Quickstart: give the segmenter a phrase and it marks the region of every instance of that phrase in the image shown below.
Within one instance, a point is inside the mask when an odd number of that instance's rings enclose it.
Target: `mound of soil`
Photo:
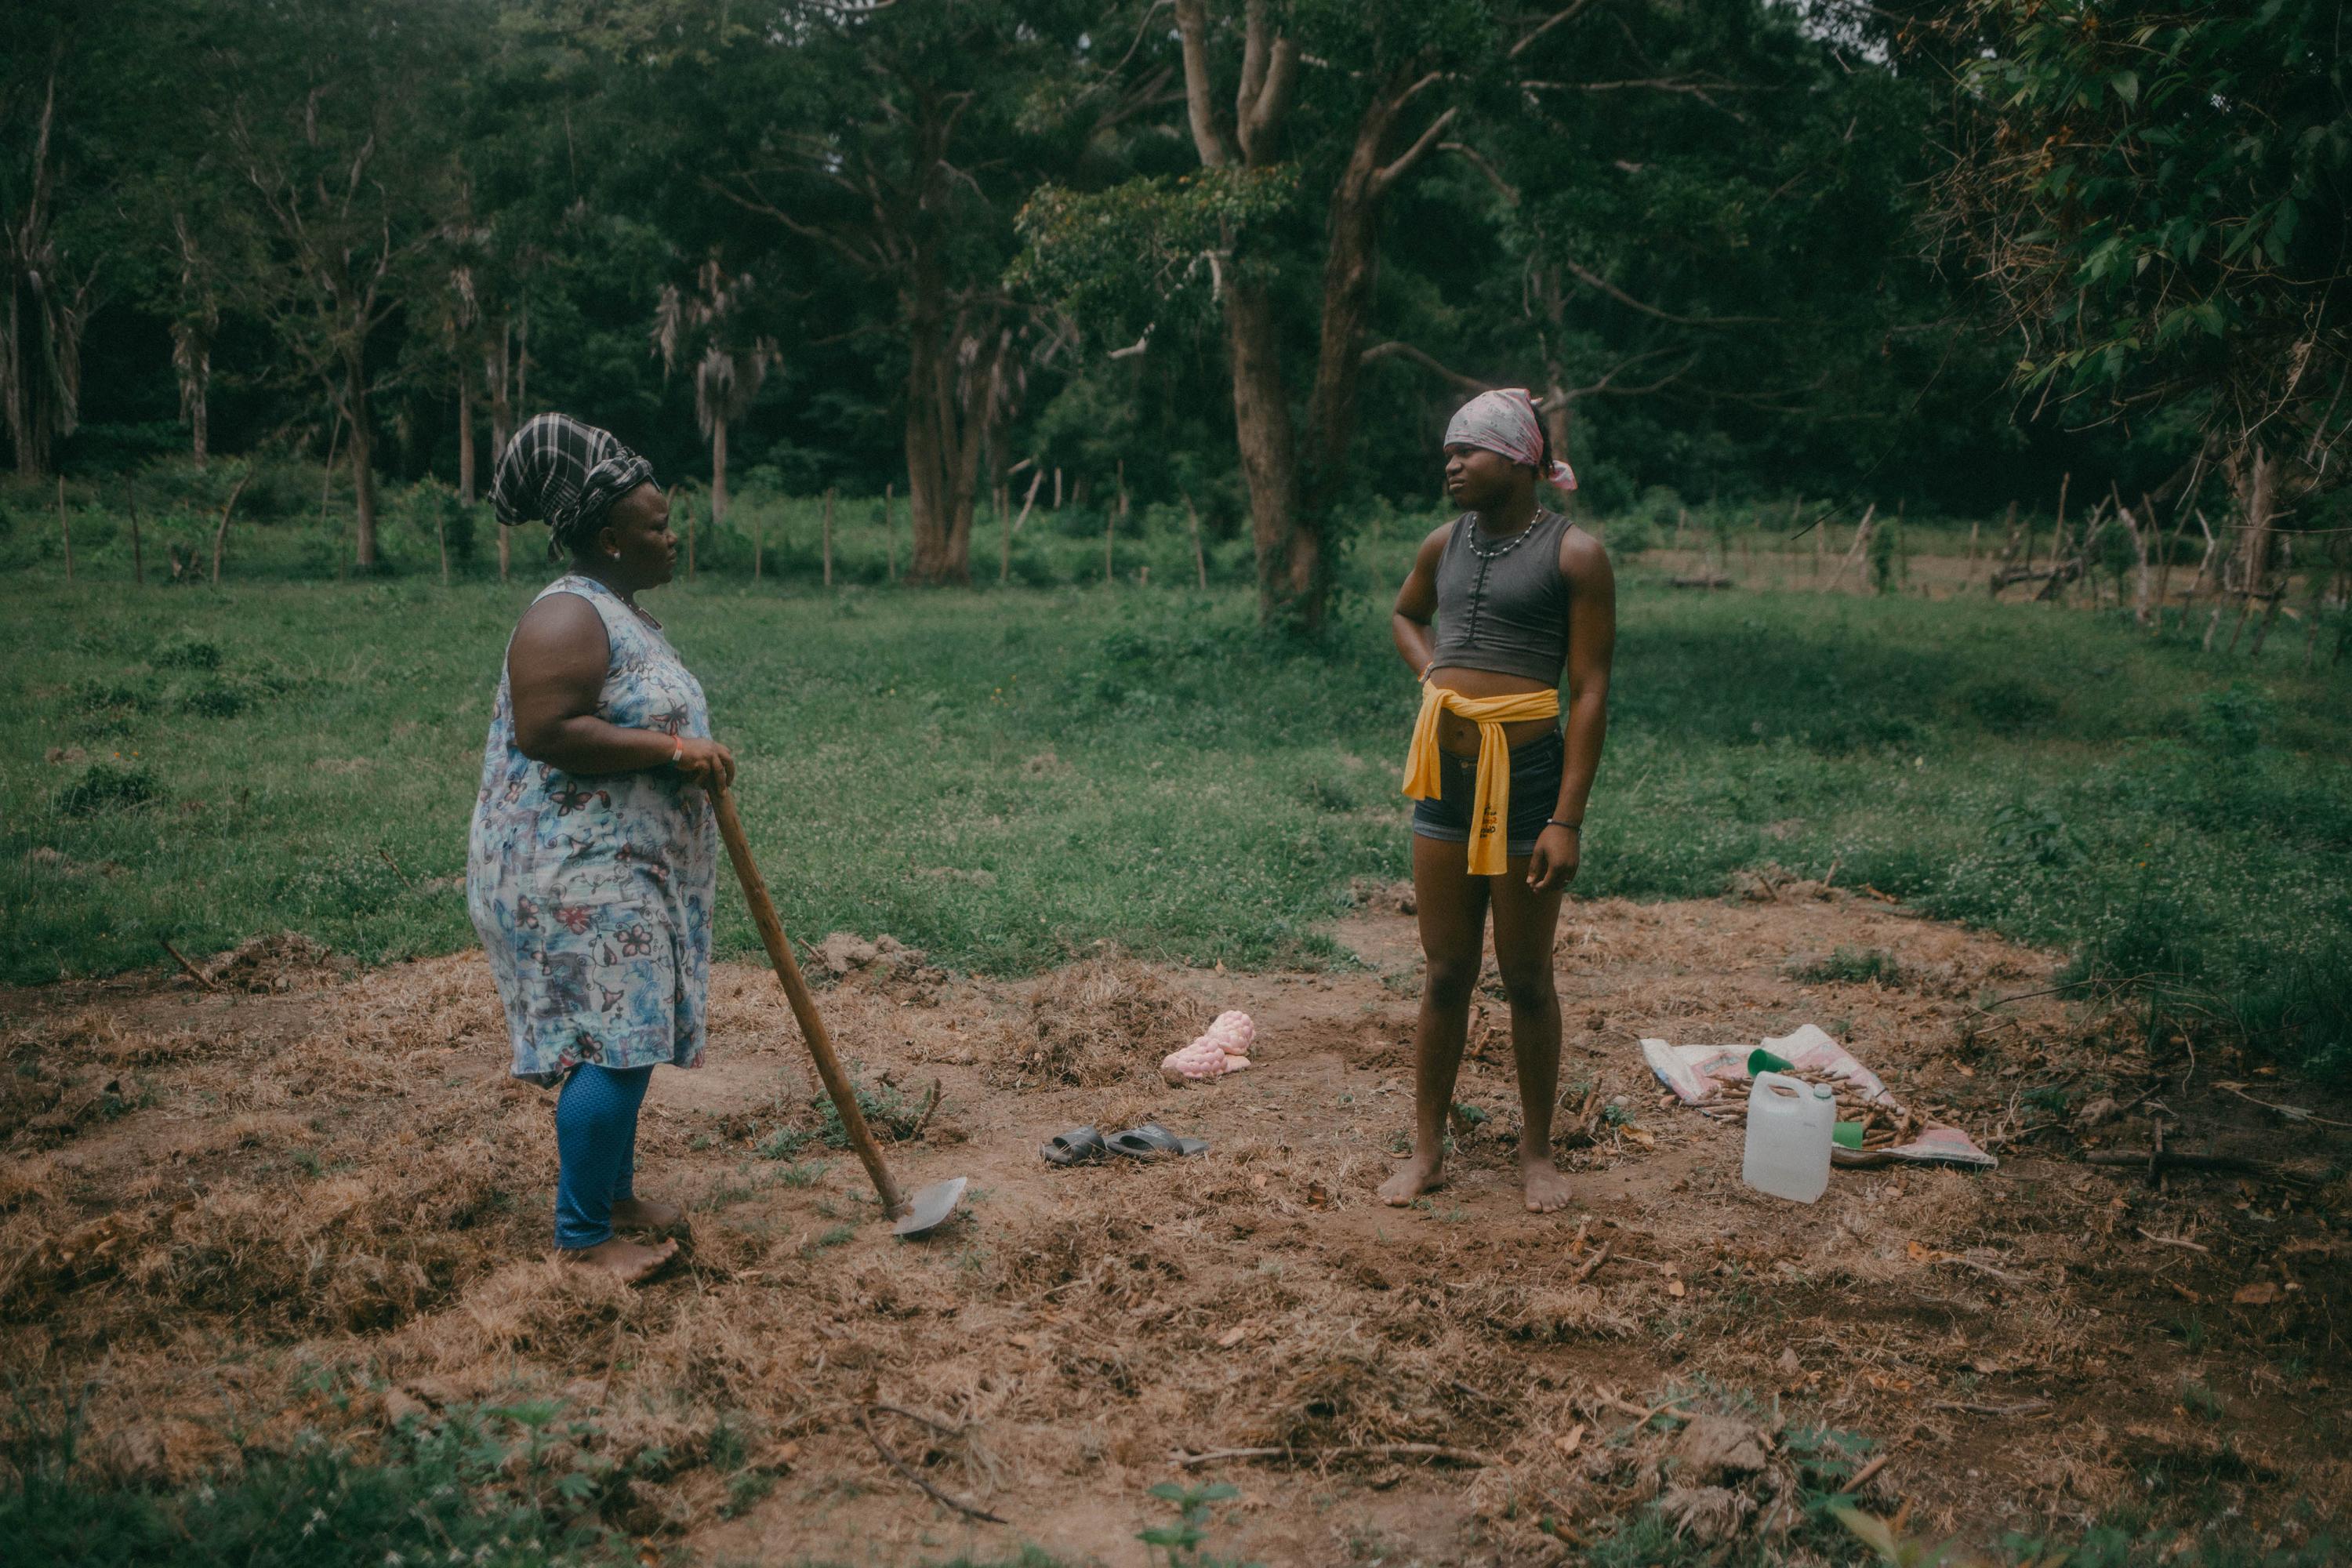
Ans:
[[[216,986],[256,994],[282,993],[333,976],[338,969],[336,957],[327,947],[299,932],[282,931],[250,938],[203,966],[205,978]]]
[[[2147,1040],[2143,1018],[2069,1012],[2051,957],[1840,894],[1659,905],[1571,904],[1556,957],[1569,1026],[1560,1154],[1577,1205],[1536,1216],[1520,1201],[1507,1022],[1497,990],[1478,1003],[1447,1184],[1405,1210],[1373,1198],[1410,1130],[1417,952],[1410,916],[1366,909],[1338,930],[1364,967],[1330,974],[1194,975],[1105,956],[1027,984],[878,985],[857,965],[825,994],[828,1023],[866,1086],[943,1084],[935,1136],[889,1148],[901,1184],[971,1176],[963,1215],[920,1245],[891,1238],[855,1160],[806,1136],[813,1078],[772,976],[747,964],[718,966],[709,1066],[656,1076],[640,1126],[640,1190],[685,1204],[693,1226],[683,1265],[638,1291],[550,1262],[553,1098],[509,1078],[504,1025],[478,953],[261,994],[113,984],[0,994],[0,1382],[79,1400],[89,1473],[171,1482],[327,1431],[348,1438],[478,1401],[554,1400],[583,1461],[629,1467],[597,1506],[611,1527],[715,1561],[995,1559],[1024,1542],[1075,1558],[1134,1561],[1136,1531],[1170,1521],[1155,1484],[1236,1481],[1207,1542],[1217,1555],[1286,1563],[1572,1561],[1638,1515],[1695,1552],[1778,1552],[1802,1500],[1839,1488],[1931,1537],[2069,1531],[2116,1501],[2187,1528],[2226,1514],[2282,1542],[2329,1526],[2352,1499],[2352,1365],[2331,1314],[2352,1276],[2343,1222],[2341,1107],[2203,1040]],[[1947,1105],[2001,1168],[1841,1172],[1811,1207],[1774,1203],[1740,1186],[1738,1131],[1662,1102],[1636,1042],[1751,1040],[1811,1020],[1833,1029],[1907,1101]],[[1152,1068],[1212,1014],[1192,992],[1251,1012],[1274,1049],[1248,1074],[1175,1090]],[[1211,1142],[1199,1160],[1053,1170],[1034,1148],[1064,1126],[1149,1121]],[[1012,1524],[978,1525],[917,1489],[909,1475]],[[35,1437],[0,1432],[0,1471]],[[2233,1168],[2149,1161],[2157,1145]]]
[[[1014,1089],[1042,1086],[1098,1088],[1156,1075],[1158,1061],[1204,1029],[1213,1016],[1210,1008],[1149,966],[1116,952],[1082,961],[1039,979],[1030,991],[1025,1025],[1005,1028],[999,1054],[989,1073],[990,1081]]]

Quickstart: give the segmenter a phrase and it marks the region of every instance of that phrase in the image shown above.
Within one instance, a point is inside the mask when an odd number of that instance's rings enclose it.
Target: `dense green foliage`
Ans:
[[[2085,975],[2150,978],[2305,1054],[2344,1053],[2352,1031],[2352,814],[2342,701],[2331,673],[2213,671],[2179,634],[2158,641],[2108,616],[1900,597],[1675,594],[1628,566],[1610,753],[1596,793],[1580,893],[1711,897],[1735,869],[1770,861],[2074,952]],[[1331,962],[1318,924],[1345,910],[1352,878],[1402,876],[1406,844],[1394,776],[1412,700],[1387,643],[1384,594],[1412,542],[1403,525],[1349,559],[1339,622],[1321,647],[1287,647],[1255,631],[1235,555],[1207,595],[1154,571],[1151,584],[918,595],[710,579],[656,595],[656,606],[709,689],[719,731],[741,750],[744,811],[793,932],[889,931],[958,967],[1017,973],[1108,942],[1198,963]],[[0,788],[11,804],[0,858],[11,982],[155,964],[162,937],[196,952],[289,926],[369,961],[446,950],[470,942],[457,879],[497,652],[529,590],[488,582],[268,585],[163,595],[26,575],[9,629]],[[748,954],[753,938],[734,900],[721,900],[720,948]],[[853,549],[870,567],[879,552],[870,512]],[[1082,563],[1099,542],[1061,542]]]
[[[73,1422],[47,1410],[18,1409],[24,1461],[0,1493],[0,1532],[14,1561],[124,1568],[163,1564],[375,1568],[391,1562],[460,1562],[497,1568],[634,1564],[640,1560],[629,1543],[597,1522],[595,1509],[629,1475],[572,1445],[584,1430],[552,1400],[530,1400],[506,1406],[456,1407],[430,1423],[409,1420],[365,1451],[307,1430],[287,1454],[256,1456],[236,1472],[161,1492],[138,1486],[95,1486],[73,1469]]]
[[[2339,5],[2317,0],[2197,5],[1980,0],[1962,13],[1991,45],[1962,68],[1979,142],[1945,181],[1947,200],[1963,221],[2010,321],[2030,332],[2024,379],[2113,409],[2156,404],[2200,421],[2229,447],[2274,420],[2268,442],[2284,452],[2303,438],[2323,452],[2344,426],[2336,406],[2352,355],[2352,321],[2340,296],[2352,276],[2352,115]]]
[[[1362,6],[1277,7],[1315,45],[1279,157],[1250,190],[1171,195],[1188,172],[1181,62],[1164,9],[1139,4],[877,7],[431,0],[284,12],[257,0],[38,0],[18,8],[0,94],[0,206],[14,225],[45,180],[45,309],[76,303],[78,430],[17,458],[87,478],[186,447],[200,410],[215,454],[350,454],[355,426],[387,477],[459,479],[458,410],[470,405],[480,482],[495,429],[553,405],[612,425],[674,477],[709,471],[689,375],[667,374],[651,342],[659,299],[712,258],[758,283],[754,332],[782,352],[731,437],[731,464],[793,494],[924,479],[919,430],[977,453],[980,503],[1024,457],[1102,497],[1124,472],[1141,501],[1195,500],[1213,539],[1243,524],[1231,398],[1209,318],[1217,225],[1246,217],[1241,263],[1275,276],[1284,329],[1310,347],[1329,184],[1351,133],[1345,60],[1435,58],[1447,73],[1414,107],[1450,116],[1443,141],[1390,195],[1361,350],[1402,343],[1459,374],[1575,393],[1576,453],[1591,500],[1607,510],[1661,483],[1695,496],[1899,494],[1948,510],[2048,496],[2059,470],[2161,469],[2179,443],[2011,429],[2000,352],[1958,329],[1965,300],[1928,266],[1908,227],[1940,79],[1875,66],[1837,30],[1880,26],[1864,9],[1607,0],[1549,28],[1552,9],[1490,0],[1400,11],[1422,30],[1372,37]],[[1409,354],[1369,361],[1344,471],[1328,479],[1344,518],[1429,494],[1423,455],[1462,387]],[[1118,253],[1018,259],[1025,234],[1152,240]],[[1112,360],[1126,327],[1157,324],[1147,352]]]

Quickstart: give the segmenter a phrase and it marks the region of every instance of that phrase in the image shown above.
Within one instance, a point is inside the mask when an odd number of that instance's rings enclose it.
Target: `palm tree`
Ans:
[[[748,273],[728,279],[715,257],[697,270],[697,294],[688,298],[673,284],[663,287],[652,340],[668,374],[683,361],[691,360],[698,424],[712,447],[711,511],[714,524],[724,521],[727,509],[726,472],[729,427],[747,415],[769,367],[782,357],[773,339],[751,332],[748,308],[754,283]]]

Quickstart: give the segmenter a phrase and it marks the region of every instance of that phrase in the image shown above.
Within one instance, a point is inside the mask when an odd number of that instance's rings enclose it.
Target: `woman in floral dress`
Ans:
[[[487,950],[510,1032],[515,1076],[559,1091],[555,1236],[559,1257],[642,1280],[671,1258],[675,1240],[647,1247],[614,1231],[661,1232],[683,1219],[678,1207],[635,1195],[633,1156],[638,1110],[656,1064],[698,1067],[702,1057],[716,858],[709,788],[731,783],[734,760],[711,736],[703,690],[635,595],[673,577],[677,550],[666,493],[653,482],[650,465],[606,432],[556,414],[526,422],[499,458],[491,497],[501,524],[544,520],[551,530],[551,555],[570,568],[538,595],[511,637],[488,734],[468,855],[468,911]]]

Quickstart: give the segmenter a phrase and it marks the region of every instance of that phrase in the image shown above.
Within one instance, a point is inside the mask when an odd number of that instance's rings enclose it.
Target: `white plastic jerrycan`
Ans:
[[[1814,1203],[1827,1188],[1836,1107],[1832,1089],[1827,1085],[1809,1085],[1790,1077],[1768,1071],[1757,1074],[1750,1089],[1742,1178],[1748,1186],[1770,1194],[1805,1204]]]

